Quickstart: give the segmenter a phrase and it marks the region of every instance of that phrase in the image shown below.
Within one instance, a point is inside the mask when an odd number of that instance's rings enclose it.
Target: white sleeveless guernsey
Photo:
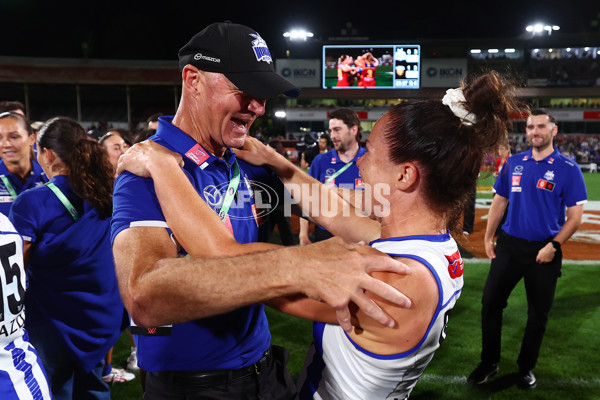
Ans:
[[[438,305],[426,333],[419,343],[412,349],[403,353],[390,355],[377,355],[362,348],[352,341],[338,325],[326,324],[315,322],[313,329],[314,341],[308,352],[303,371],[299,379],[300,399],[404,400],[408,398],[412,390],[446,335],[446,329],[450,312],[459,296],[463,285],[463,264],[456,243],[448,233],[441,235],[427,235],[393,238],[371,242],[371,246],[392,256],[406,257],[419,261],[428,268],[436,279],[439,296]]]

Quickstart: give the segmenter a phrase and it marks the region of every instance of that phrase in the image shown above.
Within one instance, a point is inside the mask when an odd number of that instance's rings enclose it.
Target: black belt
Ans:
[[[252,365],[239,369],[217,370],[193,371],[170,371],[148,372],[159,378],[160,380],[172,383],[176,385],[191,386],[213,386],[221,384],[225,384],[231,381],[254,375],[258,375],[271,366],[272,356],[271,347],[264,354],[262,358]]]

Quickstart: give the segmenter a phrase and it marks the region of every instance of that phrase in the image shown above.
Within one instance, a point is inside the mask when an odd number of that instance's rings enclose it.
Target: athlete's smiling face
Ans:
[[[29,135],[26,129],[21,122],[14,118],[10,117],[5,117],[0,120],[0,145],[1,157],[5,163],[17,163],[22,160],[30,157],[34,139],[33,135]]]
[[[206,79],[203,92],[203,98],[199,100],[203,111],[202,116],[207,119],[201,123],[207,122],[211,140],[215,146],[238,148],[243,145],[250,128],[254,121],[265,113],[266,100],[253,97],[245,93],[239,89],[223,75],[217,73],[203,72]]]

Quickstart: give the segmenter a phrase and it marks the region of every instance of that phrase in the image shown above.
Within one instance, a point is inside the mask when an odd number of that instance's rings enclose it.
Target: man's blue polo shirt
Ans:
[[[44,185],[48,180],[41,166],[36,161],[32,159],[32,170],[25,183],[24,183],[15,175],[9,172],[2,159],[0,162],[0,176],[3,175],[9,180],[9,184],[13,187],[17,195],[26,190],[35,187]],[[14,200],[4,182],[0,179],[0,212],[7,216],[8,216],[11,207]]]
[[[502,228],[507,234],[526,240],[541,241],[554,237],[560,230],[565,222],[566,208],[587,202],[587,195],[583,175],[579,166],[556,150],[543,160],[537,161],[533,158],[531,149],[509,157],[495,183],[494,188],[495,193],[508,199],[508,214]]]
[[[138,359],[141,369],[154,372],[169,370],[181,371],[225,369],[236,369],[250,365],[259,360],[270,345],[270,334],[263,305],[251,305],[224,314],[174,325],[168,336],[139,336],[138,349]],[[223,160],[211,155],[189,136],[171,123],[173,117],[160,117],[158,131],[150,139],[182,155],[184,160],[184,171],[200,195],[215,212],[219,210],[232,175],[235,154],[228,150]],[[111,241],[121,230],[136,226],[168,227],[155,193],[152,180],[139,177],[129,173],[123,173],[116,178],[114,191]],[[256,209],[251,186],[274,184],[274,174],[270,170],[250,166],[238,159],[241,177],[236,197],[228,212],[228,226],[239,243],[256,242],[261,219]]]
[[[340,159],[337,150],[332,149],[324,153],[319,154],[313,159],[308,172],[312,177],[323,183],[324,183],[347,164]],[[355,190],[362,190],[364,187],[363,181],[356,163],[359,158],[365,154],[367,150],[363,147],[360,147],[357,153],[351,161],[352,165],[333,179],[328,182],[338,187]],[[323,229],[320,225],[318,228]]]

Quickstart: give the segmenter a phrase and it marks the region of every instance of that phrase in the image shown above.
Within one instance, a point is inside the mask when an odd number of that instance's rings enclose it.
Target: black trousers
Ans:
[[[500,361],[502,320],[504,310],[507,306],[507,301],[511,293],[519,281],[523,278],[528,304],[528,313],[527,322],[518,360],[519,369],[523,371],[533,369],[536,365],[545,331],[549,313],[553,303],[557,281],[561,274],[562,254],[559,249],[551,263],[545,264],[540,264],[535,261],[538,251],[552,239],[539,242],[523,240],[509,235],[501,231],[497,241],[496,258],[492,260],[488,277],[483,291],[482,304],[482,344],[481,361],[489,363],[496,363]]]
[[[286,366],[289,354],[287,349],[277,346],[272,346],[273,360],[267,368],[259,373],[255,373],[236,379],[232,379],[214,384],[187,382],[182,382],[176,379],[165,379],[161,373],[147,372],[144,396],[144,400],[248,400],[297,400],[296,387]]]

